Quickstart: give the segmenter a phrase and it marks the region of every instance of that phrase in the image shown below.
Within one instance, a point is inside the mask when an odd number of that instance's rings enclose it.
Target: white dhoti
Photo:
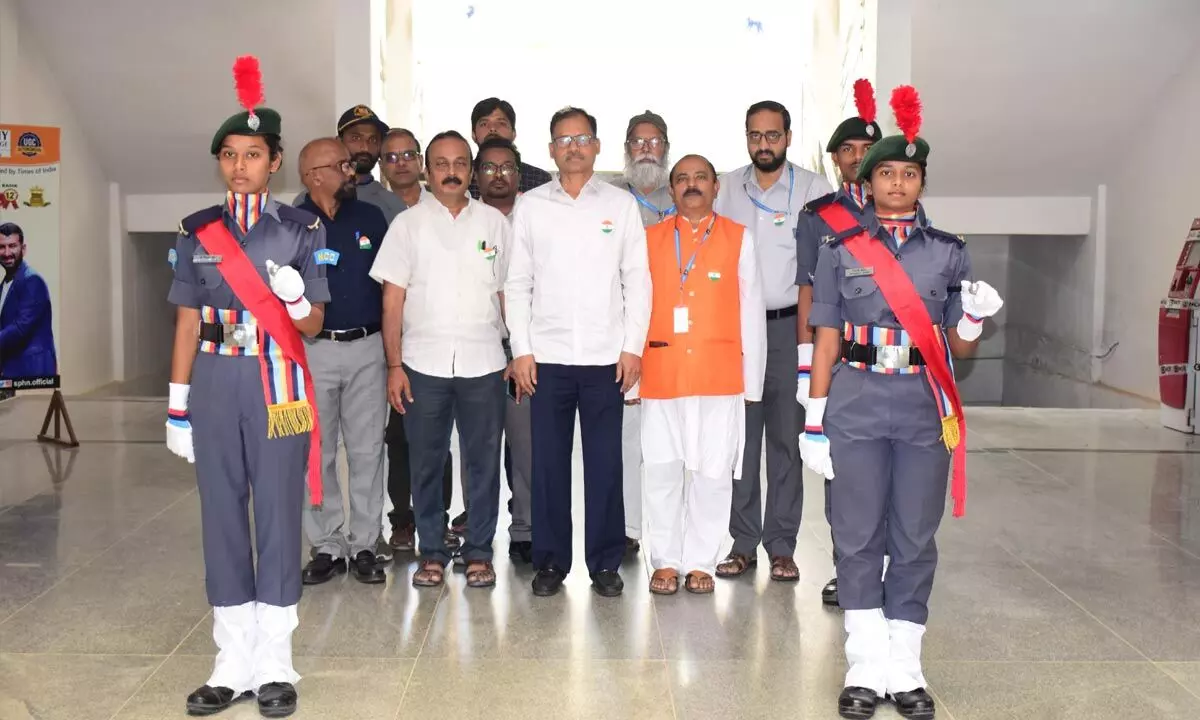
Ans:
[[[642,399],[642,454],[645,465],[644,486],[644,511],[647,523],[647,544],[653,569],[674,569],[683,574],[694,571],[714,574],[722,543],[728,531],[733,479],[741,470],[745,431],[745,403],[743,396],[689,397],[665,400]]]

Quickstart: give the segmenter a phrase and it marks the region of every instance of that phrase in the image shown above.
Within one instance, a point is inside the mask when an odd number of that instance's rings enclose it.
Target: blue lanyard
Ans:
[[[790,218],[790,211],[794,186],[794,167],[789,164],[788,169],[789,182],[787,208],[786,215]],[[748,198],[757,208],[773,215],[783,214],[769,207],[750,195],[749,191],[744,183],[743,187]]]
[[[675,213],[676,207],[673,205],[664,210],[649,202],[643,195],[629,184],[629,190],[639,204],[643,207],[655,213],[658,217],[661,220]]]
[[[715,211],[708,227],[701,239],[694,249],[686,267],[683,265],[680,241],[680,235],[677,223],[674,232],[675,247],[677,258],[677,262],[680,272],[680,288],[681,292],[689,274],[693,267],[699,251],[708,238],[715,224],[717,217]]]

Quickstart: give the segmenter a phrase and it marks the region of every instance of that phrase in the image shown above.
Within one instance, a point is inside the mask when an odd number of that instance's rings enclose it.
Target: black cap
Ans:
[[[378,117],[368,106],[359,104],[353,107],[343,113],[339,119],[337,127],[337,134],[340,136],[345,130],[354,125],[366,122],[374,124],[382,136],[387,134],[389,129],[388,125],[381,121]]]

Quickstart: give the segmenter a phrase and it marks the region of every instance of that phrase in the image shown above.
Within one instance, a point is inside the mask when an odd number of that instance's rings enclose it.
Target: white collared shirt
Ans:
[[[503,290],[511,244],[511,228],[501,212],[471,198],[456,219],[432,193],[398,216],[388,229],[371,270],[371,278],[406,288],[402,333],[402,361],[415,371],[437,377],[478,377],[505,369],[506,359],[501,343],[503,324],[499,294]]]
[[[513,213],[513,250],[505,291],[509,330],[514,358],[533,353],[536,362],[569,365],[610,365],[617,362],[622,351],[641,357],[649,325],[651,293],[646,235],[634,197],[592,175],[576,199],[566,193],[557,179],[524,193]]]

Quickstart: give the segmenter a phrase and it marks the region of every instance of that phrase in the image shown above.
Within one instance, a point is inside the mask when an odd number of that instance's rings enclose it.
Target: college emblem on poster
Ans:
[[[43,149],[42,141],[38,134],[31,132],[26,132],[21,134],[17,141],[17,152],[28,158],[32,158],[36,157],[42,153]]]

